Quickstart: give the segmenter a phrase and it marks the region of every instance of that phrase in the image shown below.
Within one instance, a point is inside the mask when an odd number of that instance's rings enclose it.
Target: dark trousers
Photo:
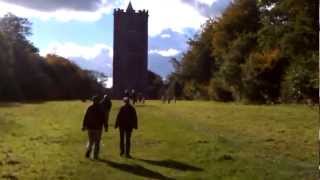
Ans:
[[[89,157],[90,157],[91,152],[94,147],[94,158],[98,158],[100,147],[100,143],[102,132],[102,130],[88,130],[88,134],[89,142],[88,141],[86,156]]]
[[[126,129],[120,128],[120,153],[122,156],[125,152],[126,155],[130,155],[131,139],[132,129]]]

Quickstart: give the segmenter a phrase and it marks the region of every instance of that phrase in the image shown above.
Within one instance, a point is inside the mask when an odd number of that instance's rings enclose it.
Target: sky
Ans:
[[[44,56],[49,53],[53,53],[62,56],[71,60],[83,68],[102,72],[111,78],[112,74],[113,40],[113,9],[117,8],[126,9],[130,0],[0,0],[0,17],[9,12],[21,17],[28,18],[32,23],[32,29],[33,35],[28,38],[40,50],[40,54]],[[181,57],[181,54],[188,49],[187,40],[199,32],[202,24],[210,17],[218,17],[229,4],[232,0],[131,0],[134,10],[140,10],[144,9],[149,11],[149,54],[148,63],[149,69],[165,78],[173,69],[170,63],[172,57]]]

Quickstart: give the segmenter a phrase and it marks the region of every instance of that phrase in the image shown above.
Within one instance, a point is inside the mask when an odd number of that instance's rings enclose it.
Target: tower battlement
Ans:
[[[123,9],[117,8],[115,9],[114,10],[114,14],[118,14],[125,13],[125,11]]]
[[[140,10],[136,13],[142,15],[147,15],[148,17],[149,13],[148,15],[148,10]]]
[[[125,11],[124,9],[117,8],[115,9],[114,10],[114,15],[123,15],[127,14],[134,15],[149,16],[149,15],[148,12],[149,14],[148,10],[140,10],[136,11],[132,9],[133,10],[127,11],[129,10]]]

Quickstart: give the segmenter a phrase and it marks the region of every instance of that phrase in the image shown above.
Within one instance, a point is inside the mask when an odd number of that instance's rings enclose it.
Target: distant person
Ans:
[[[162,94],[161,99],[162,103],[164,104],[166,100],[165,101],[165,96],[163,95]]]
[[[130,97],[134,106],[135,102],[136,104],[137,98],[136,93],[134,89],[132,89],[131,92],[131,96]]]
[[[140,92],[139,102],[143,104],[145,104],[145,96],[141,93]]]
[[[117,116],[116,122],[115,124],[115,128],[119,127],[120,135],[120,156],[124,156],[124,152],[127,158],[131,158],[130,154],[131,138],[132,130],[138,128],[137,117],[136,111],[134,107],[130,104],[130,102],[129,98],[125,97],[123,100],[125,104],[122,106]]]
[[[103,126],[104,126],[106,131],[107,131],[108,126],[106,120],[105,116],[104,118],[104,113],[99,102],[99,98],[97,96],[93,97],[93,105],[89,106],[85,114],[85,116],[83,122],[82,131],[88,130],[88,136],[89,140],[85,157],[90,158],[93,147],[94,149],[94,159],[98,159],[100,147],[100,141],[101,139]]]
[[[171,101],[171,97],[169,96],[167,96],[167,101],[169,105]]]
[[[142,100],[143,96],[141,92],[139,92],[138,95],[138,102],[141,103],[142,103]]]
[[[82,98],[81,100],[84,104],[86,102],[86,98]]]
[[[107,133],[108,129],[108,126],[109,116],[112,105],[112,103],[110,97],[106,94],[100,102],[101,107],[102,109],[103,115],[105,119],[105,130]]]
[[[129,99],[130,95],[129,92],[126,88],[124,91],[124,96],[122,97],[128,97]]]

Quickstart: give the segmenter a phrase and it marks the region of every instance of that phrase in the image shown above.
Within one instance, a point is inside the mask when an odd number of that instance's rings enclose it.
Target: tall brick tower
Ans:
[[[137,93],[142,92],[140,93],[146,94],[148,75],[148,11],[144,10],[140,10],[136,12],[133,8],[131,2],[130,2],[126,10],[118,9],[114,9],[114,46],[113,53],[114,51],[113,64],[113,96],[116,98],[121,98],[123,94],[125,89],[129,90],[134,89]]]

